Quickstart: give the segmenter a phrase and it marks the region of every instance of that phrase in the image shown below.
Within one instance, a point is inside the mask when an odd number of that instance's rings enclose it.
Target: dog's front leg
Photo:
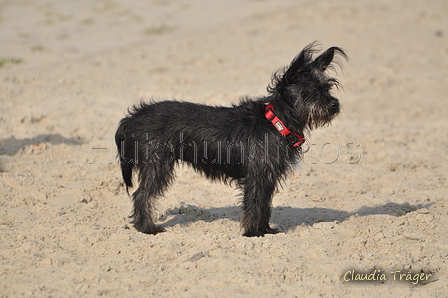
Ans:
[[[244,230],[244,236],[252,237],[255,236],[263,236],[267,233],[273,234],[278,233],[278,230],[270,228],[269,221],[271,214],[271,203],[272,197],[275,187],[275,183],[259,177],[247,177],[240,183],[240,187],[242,188],[244,195],[242,203],[242,212],[241,223]]]

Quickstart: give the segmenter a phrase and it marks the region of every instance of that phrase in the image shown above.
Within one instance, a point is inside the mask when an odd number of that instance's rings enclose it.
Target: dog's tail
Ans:
[[[132,172],[135,165],[134,156],[135,150],[134,143],[131,139],[131,135],[127,130],[129,123],[131,119],[128,117],[124,117],[120,122],[119,126],[115,135],[115,140],[118,152],[118,157],[121,167],[123,180],[126,185],[126,190],[129,195],[129,187],[133,187],[132,178]]]

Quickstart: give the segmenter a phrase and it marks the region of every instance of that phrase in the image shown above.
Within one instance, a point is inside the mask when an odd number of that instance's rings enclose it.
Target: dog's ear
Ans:
[[[295,82],[299,73],[304,69],[304,67],[312,61],[312,57],[313,53],[317,51],[316,48],[316,43],[314,42],[305,47],[292,61],[290,65],[287,68],[283,75],[284,82],[287,84],[291,84]]]
[[[290,85],[299,83],[302,78],[308,77],[313,68],[323,72],[329,67],[331,67],[331,62],[341,65],[335,57],[336,55],[340,55],[347,60],[348,60],[347,56],[343,50],[337,47],[332,47],[330,48],[319,56],[313,61],[313,54],[317,52],[319,47],[317,42],[313,42],[305,47],[292,61],[291,64],[282,70],[274,73],[270,84],[267,88],[268,93],[281,92]]]
[[[313,63],[317,68],[318,69],[322,71],[325,71],[332,62],[336,54],[339,54],[347,60],[347,56],[343,50],[337,47],[331,47],[315,59]],[[338,62],[335,63],[339,64]]]

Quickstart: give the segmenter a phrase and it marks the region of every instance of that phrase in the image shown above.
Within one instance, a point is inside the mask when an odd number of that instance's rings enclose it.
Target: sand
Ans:
[[[161,1],[56,1],[0,1],[0,297],[346,297],[448,297],[448,202],[447,198],[448,150],[448,1],[363,0],[353,1],[231,0],[227,1],[171,0]],[[305,45],[318,39],[324,48],[335,45],[345,49],[351,60],[334,74],[345,87],[337,92],[343,106],[342,113],[329,128],[316,130],[309,137],[313,145],[301,166],[274,197],[272,222],[282,233],[258,238],[243,238],[239,223],[239,193],[232,187],[209,182],[185,166],[177,170],[177,180],[157,206],[157,219],[168,231],[155,236],[138,233],[130,223],[132,202],[123,189],[113,141],[114,133],[127,108],[143,99],[176,99],[208,104],[230,105],[246,95],[264,95],[272,72],[288,64]],[[354,281],[365,276],[369,281]]]

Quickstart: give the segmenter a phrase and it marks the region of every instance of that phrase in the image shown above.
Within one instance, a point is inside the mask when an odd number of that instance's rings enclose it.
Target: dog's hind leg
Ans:
[[[275,182],[263,180],[258,177],[247,177],[240,183],[240,187],[243,189],[244,195],[242,203],[242,212],[241,223],[244,230],[244,236],[252,237],[255,236],[262,236],[267,233],[273,234],[278,233],[278,230],[270,228],[269,221],[271,214],[271,202],[275,186]]]
[[[153,217],[154,216],[155,202],[156,198],[162,195],[173,179],[174,175],[173,170],[174,166],[174,162],[166,163],[167,164],[155,162],[150,164],[147,164],[140,168],[139,181],[139,187],[133,194],[133,212],[131,216],[133,219],[132,223],[137,230],[143,233],[150,234],[155,234],[166,231],[163,227],[155,225]]]

